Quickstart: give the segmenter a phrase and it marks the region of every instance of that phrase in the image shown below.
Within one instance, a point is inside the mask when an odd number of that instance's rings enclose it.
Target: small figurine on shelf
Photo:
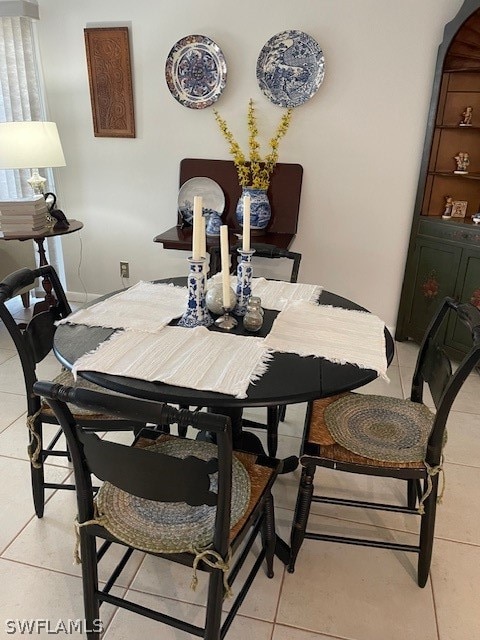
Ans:
[[[471,106],[467,106],[464,111],[462,115],[462,120],[459,124],[459,126],[472,126],[472,123],[473,109]]]
[[[467,210],[468,205],[468,201],[453,201],[452,216],[452,217],[459,218],[465,218]]]
[[[455,174],[468,174],[468,167],[470,163],[469,156],[468,152],[460,152],[455,156],[455,160],[457,164],[457,170],[454,171]]]
[[[453,198],[450,196],[445,196],[445,208],[443,214],[442,213],[442,218],[446,219],[451,218],[453,206]]]

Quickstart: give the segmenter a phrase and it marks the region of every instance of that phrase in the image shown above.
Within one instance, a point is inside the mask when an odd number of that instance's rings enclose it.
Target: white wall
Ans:
[[[291,28],[307,31],[322,45],[326,60],[326,79],[315,97],[294,111],[292,125],[280,148],[280,161],[301,163],[305,169],[298,233],[293,248],[303,253],[300,281],[315,283],[352,298],[381,316],[389,326],[395,325],[437,50],[445,23],[452,19],[462,4],[461,0],[241,0],[180,0],[176,2],[145,0],[40,0],[39,34],[50,118],[58,123],[68,167],[56,170],[57,190],[67,215],[84,221],[85,230],[64,239],[69,291],[82,291],[82,280],[89,293],[101,293],[120,287],[119,260],[130,262],[131,281],[186,273],[186,253],[165,250],[151,239],[175,224],[179,161],[185,157],[229,158],[227,147],[214,122],[212,109],[198,110],[184,108],[169,94],[164,77],[165,60],[172,45],[185,34],[198,33],[212,37],[224,52],[228,67],[227,87],[216,106],[240,139],[246,140],[246,108],[249,97],[255,100],[263,139],[267,142],[282,112],[260,93],[254,72],[260,47],[275,33]],[[94,138],[93,133],[83,31],[88,23],[128,22],[131,26],[137,139]],[[77,273],[82,242],[81,281]]]

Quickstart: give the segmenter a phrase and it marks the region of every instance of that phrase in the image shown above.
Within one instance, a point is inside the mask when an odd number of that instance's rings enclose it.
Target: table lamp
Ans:
[[[32,176],[27,180],[35,194],[43,194],[45,190],[46,179],[39,175],[38,167],[58,167],[66,165],[64,156],[56,124],[52,122],[26,121],[22,122],[14,122],[0,123],[0,169],[32,169]]]

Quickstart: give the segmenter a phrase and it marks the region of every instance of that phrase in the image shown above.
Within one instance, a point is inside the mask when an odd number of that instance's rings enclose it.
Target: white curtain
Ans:
[[[0,22],[0,122],[39,120],[44,119],[37,69],[37,64],[31,19],[24,17],[1,17]],[[25,182],[31,173],[27,170],[0,170],[0,199],[6,199],[31,195],[31,187]]]
[[[39,75],[39,63],[37,59],[34,29],[32,18],[18,16],[14,17],[0,17],[0,122],[46,120],[41,83]],[[28,196],[32,194],[31,188],[26,181],[30,176],[30,170],[0,170],[0,200]],[[61,242],[59,238],[49,238],[46,247],[49,261],[56,269],[64,285],[65,281]],[[53,174],[49,168],[42,172],[47,175],[49,190],[54,191]]]

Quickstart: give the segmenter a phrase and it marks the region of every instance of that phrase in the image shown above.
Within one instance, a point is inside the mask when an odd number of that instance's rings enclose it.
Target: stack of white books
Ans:
[[[48,226],[47,222],[48,210],[45,199],[43,195],[35,195],[37,196],[6,201],[0,201],[0,224],[4,237],[22,235],[29,235],[33,232],[35,233],[40,232]]]

